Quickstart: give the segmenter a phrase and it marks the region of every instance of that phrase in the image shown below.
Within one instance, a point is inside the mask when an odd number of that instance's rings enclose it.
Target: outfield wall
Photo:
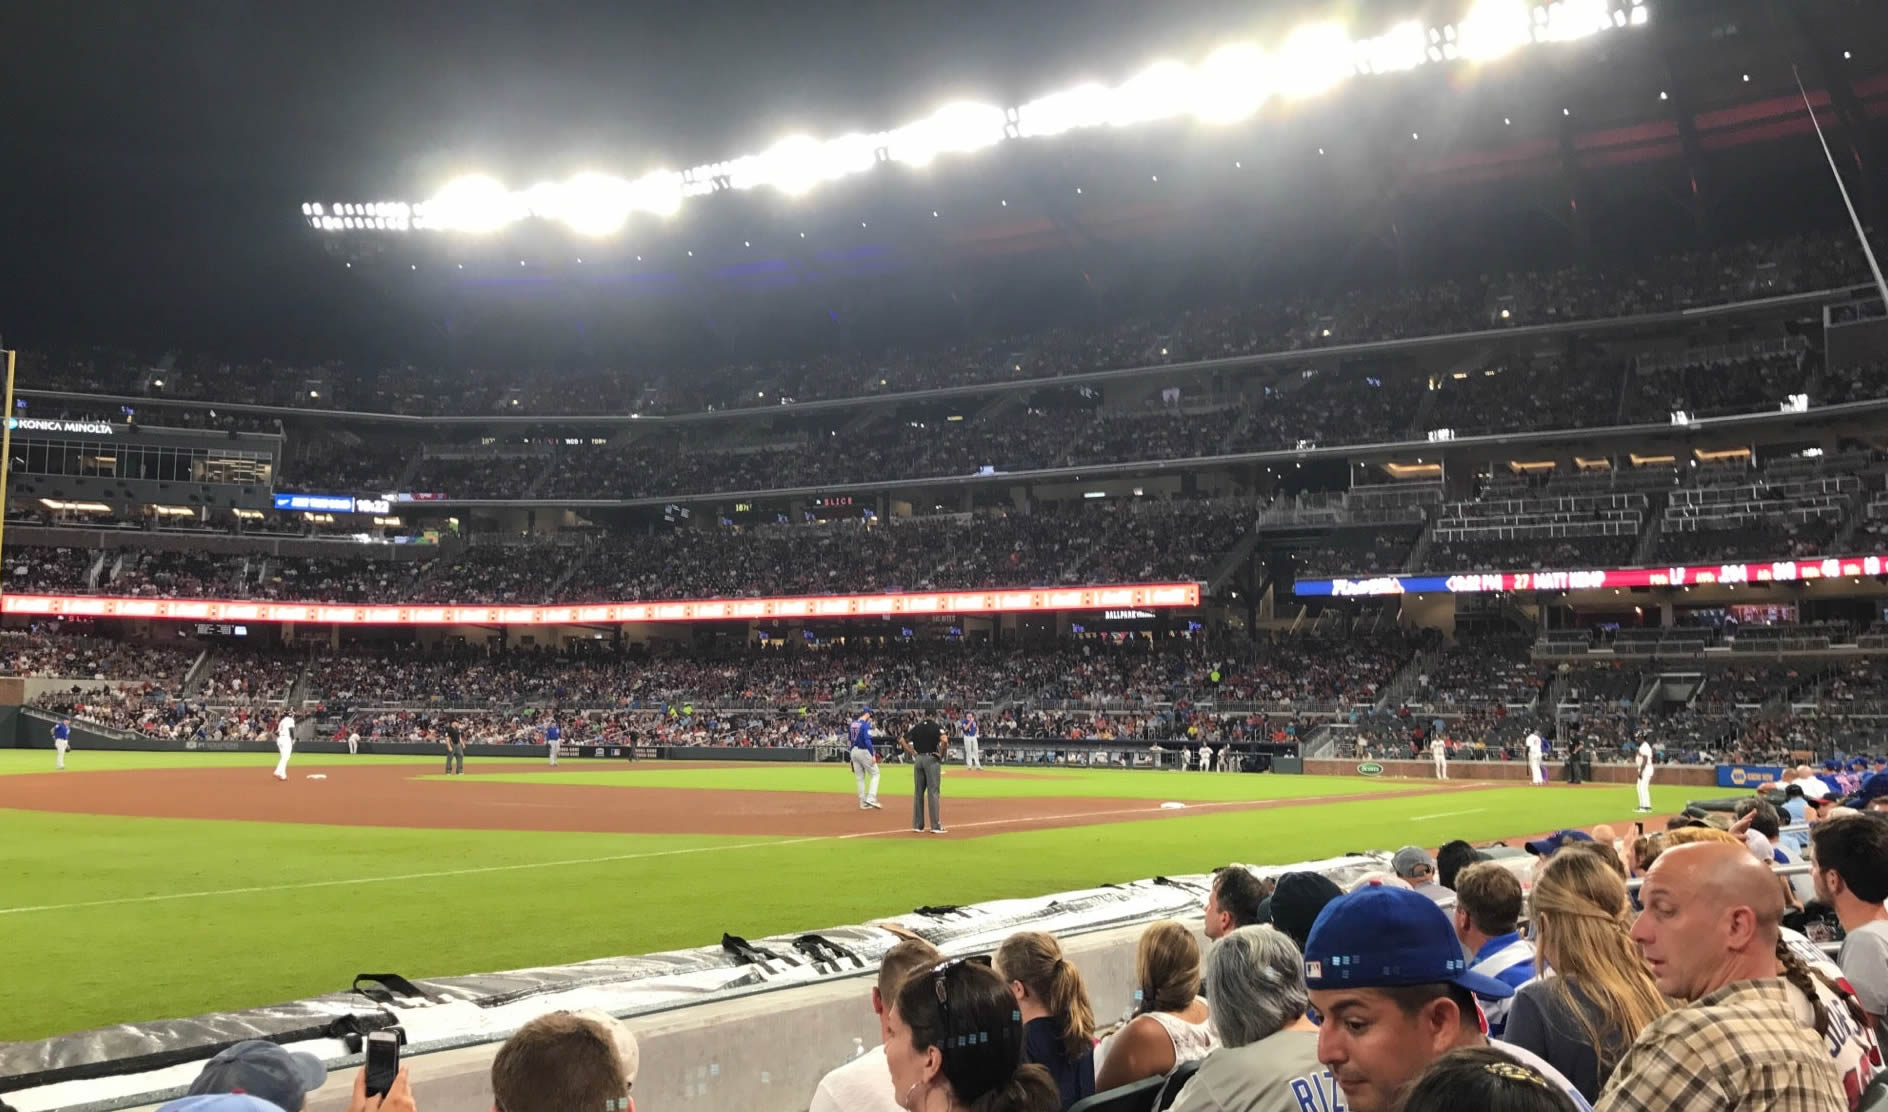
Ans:
[[[1404,777],[1418,779],[1434,779],[1433,761],[1425,760],[1370,760],[1308,759],[1303,762],[1303,772],[1310,775]],[[1526,762],[1486,761],[1449,761],[1449,776],[1456,780],[1528,782],[1529,774]],[[1718,787],[1717,766],[1661,765],[1656,768],[1654,784],[1667,786]],[[1633,765],[1595,763],[1588,782],[1628,785],[1637,780]],[[1564,772],[1558,763],[1550,762],[1546,770],[1555,783],[1565,783]],[[1376,772],[1361,771],[1374,768]]]

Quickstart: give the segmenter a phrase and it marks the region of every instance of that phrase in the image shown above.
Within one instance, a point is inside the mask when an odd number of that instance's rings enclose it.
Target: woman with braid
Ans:
[[[1141,935],[1136,956],[1136,983],[1142,992],[1137,1014],[1107,1042],[1096,1082],[1097,1091],[1105,1091],[1147,1078],[1165,1076],[1184,1063],[1201,1060],[1219,1044],[1209,1021],[1208,1003],[1198,995],[1202,978],[1200,949],[1191,932],[1176,921],[1155,922]]]
[[[1058,1086],[1063,1110],[1096,1092],[1094,1054],[1096,1023],[1085,983],[1078,969],[1067,961],[1057,940],[1046,932],[1021,932],[1006,939],[995,956],[995,970],[1009,985],[1025,1027],[1025,1060],[1046,1068]]]
[[[1614,1066],[1645,1026],[1670,1009],[1646,968],[1638,946],[1628,935],[1631,922],[1625,882],[1600,855],[1562,851],[1547,859],[1536,875],[1531,896],[1531,921],[1541,977],[1521,987],[1514,997],[1503,1041],[1531,1050],[1561,1072],[1589,1102],[1596,1101]]]

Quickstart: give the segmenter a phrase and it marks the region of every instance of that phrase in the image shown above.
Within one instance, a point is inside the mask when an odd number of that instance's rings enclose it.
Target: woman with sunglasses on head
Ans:
[[[1057,1087],[1044,1067],[1023,1063],[1024,1026],[1009,986],[986,964],[954,958],[913,974],[904,982],[885,1017],[885,1047],[896,1103],[908,1112],[1055,1112],[1062,1107]]]

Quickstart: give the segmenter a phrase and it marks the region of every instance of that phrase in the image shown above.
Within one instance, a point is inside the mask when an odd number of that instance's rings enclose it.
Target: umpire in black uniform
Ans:
[[[941,764],[947,753],[947,743],[943,730],[930,714],[922,713],[919,722],[899,738],[899,743],[914,763],[913,831],[925,832],[925,804],[927,796],[929,801],[930,833],[945,834],[940,817]]]

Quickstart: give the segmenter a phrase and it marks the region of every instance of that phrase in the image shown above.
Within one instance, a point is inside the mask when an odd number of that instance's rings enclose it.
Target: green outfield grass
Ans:
[[[1014,780],[947,774],[948,792],[1192,799],[1316,797],[1381,789],[1382,799],[950,839],[856,839],[567,834],[373,828],[123,818],[0,810],[0,957],[10,1006],[0,1009],[0,1040],[28,1039],[95,1026],[253,1006],[344,989],[359,972],[392,970],[411,976],[450,975],[716,943],[724,930],[752,938],[902,914],[916,906],[1026,896],[1163,874],[1202,872],[1232,860],[1274,863],[1461,837],[1478,840],[1631,817],[1632,790],[1515,787],[1445,796],[1401,796],[1415,784],[1358,780],[1077,771]],[[746,768],[559,772],[555,779],[598,784],[637,782],[764,788],[808,776],[824,790],[842,791],[839,769]],[[256,755],[88,753],[81,769],[252,764]],[[47,754],[4,752],[0,772],[43,771]],[[437,758],[309,757],[304,765],[359,761],[426,764]],[[1676,810],[1695,790],[1654,787],[1660,810]]]

